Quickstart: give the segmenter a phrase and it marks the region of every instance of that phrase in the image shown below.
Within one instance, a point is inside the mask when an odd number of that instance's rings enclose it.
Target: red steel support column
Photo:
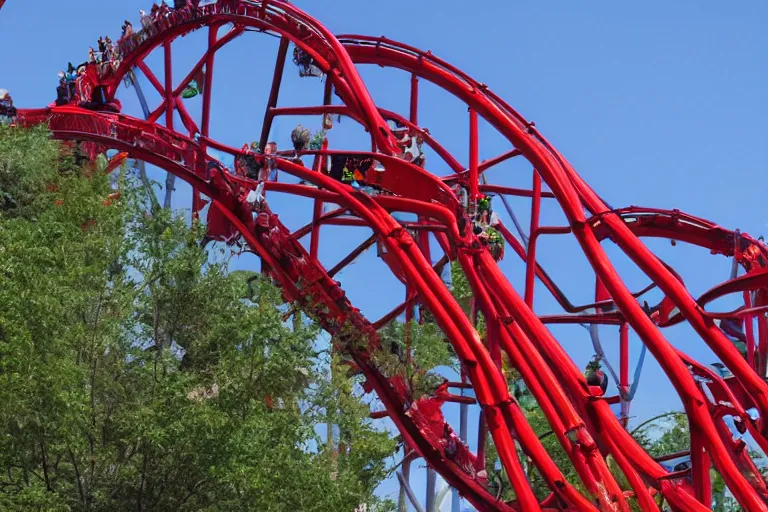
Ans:
[[[528,307],[533,308],[533,302],[535,279],[536,262],[535,258],[536,254],[537,237],[537,233],[539,226],[542,181],[538,170],[534,169],[533,174],[533,192],[529,239],[529,245],[527,253],[526,264],[525,297],[525,302]]]
[[[410,107],[409,119],[413,125],[418,125],[418,90],[419,82],[417,74],[412,74],[411,77]]]
[[[479,151],[478,128],[478,116],[476,110],[469,108],[470,120],[470,131],[469,136],[470,140],[469,153],[469,203],[473,213],[475,213],[477,200],[479,192]]]
[[[310,246],[310,255],[313,259],[317,259],[319,244],[319,237],[320,225],[319,220],[322,214],[323,200],[315,199],[313,203],[313,215]],[[332,102],[332,82],[328,78],[325,83],[323,105],[330,105]],[[319,154],[315,156],[313,164],[313,170],[318,173],[322,172],[322,169],[325,164],[326,156]],[[327,139],[322,142],[321,150],[327,150]],[[323,113],[323,126],[325,121],[325,117],[328,113]],[[272,118],[270,117],[270,123]]]
[[[404,334],[405,342],[406,360],[407,364],[411,364],[411,323],[413,319],[414,302],[411,296],[411,291],[407,284],[405,290],[406,290],[405,301],[406,305],[405,314],[405,319]]]
[[[704,446],[703,434],[696,428],[690,429],[692,475],[693,487],[695,491],[696,499],[706,507],[711,509],[712,499],[712,492],[710,474],[710,461]]]
[[[416,235],[421,250],[428,262],[433,263],[431,256],[431,251],[429,243],[429,231],[425,230],[420,230]],[[427,221],[422,218],[420,218],[421,223],[427,224]]]
[[[478,419],[477,442],[476,459],[476,463],[475,467],[477,471],[484,469],[486,464],[486,447],[488,430],[484,411],[481,409]],[[470,315],[473,326],[477,327],[478,319],[478,305],[477,300],[474,296],[471,303],[471,310]],[[486,345],[487,343],[487,333],[486,335]]]
[[[627,323],[623,322],[620,327],[619,331],[620,337],[620,381],[619,386],[621,390],[621,414],[620,418],[626,427],[628,420],[629,408],[630,402],[625,398],[629,390],[629,327]]]
[[[418,126],[418,100],[419,82],[417,74],[411,74],[411,80],[410,99],[409,120],[414,126]],[[417,237],[419,246],[426,258],[431,263],[432,261],[429,243],[429,232],[423,231],[418,233]],[[428,220],[422,216],[419,216],[419,222],[423,223]]]
[[[286,37],[282,37],[279,45],[278,54],[274,70],[273,79],[263,124],[262,131],[259,143],[260,150],[263,152],[268,141],[269,132],[271,128],[273,118],[270,112],[277,104],[288,47],[291,41]]]
[[[757,316],[758,336],[758,359],[759,363],[758,374],[760,378],[764,379],[766,375],[766,370],[768,366],[768,319],[763,311]],[[757,305],[763,305],[758,298]]]
[[[201,136],[210,137],[210,119],[213,71],[216,44],[219,25],[213,25],[209,27],[208,40],[208,47],[206,55],[205,68],[205,74],[203,88],[202,121],[201,119]],[[201,208],[201,200],[199,191],[193,188],[193,215],[196,215]],[[204,142],[201,147],[204,153],[205,151]]]
[[[319,220],[322,214],[323,201],[315,198],[313,206],[313,216],[310,243],[310,255],[313,259],[317,259],[319,247],[319,238],[320,224]],[[325,159],[324,155],[317,155],[315,158],[313,168],[314,171],[320,173]],[[322,150],[327,149],[327,141],[324,141],[322,145]]]
[[[744,316],[747,357],[748,364],[753,368],[757,369],[755,362],[755,348],[754,326],[752,314],[748,314]],[[751,293],[748,290],[743,293],[745,308],[748,309],[752,307]]]
[[[376,243],[378,237],[374,234],[362,243],[359,245],[327,272],[329,277],[332,277],[342,270],[369,248]]]
[[[203,98],[201,131],[203,136],[210,136],[209,130],[210,126],[211,92],[213,76],[213,71],[215,52],[215,48],[217,41],[218,25],[209,26],[208,41],[208,51],[206,56]]]
[[[171,130],[173,130],[173,115],[174,103],[172,75],[172,65],[171,42],[166,40],[163,44],[164,54],[165,104],[166,126]]]
[[[164,57],[164,98],[166,125],[169,130],[173,130],[175,98],[173,94],[172,63],[171,44],[170,40],[163,43]],[[176,175],[167,172],[165,183],[166,191],[164,202],[164,206],[170,209],[172,194],[175,188]],[[159,112],[163,105],[146,121],[153,123],[157,121],[161,114]],[[192,205],[194,208],[194,200]]]

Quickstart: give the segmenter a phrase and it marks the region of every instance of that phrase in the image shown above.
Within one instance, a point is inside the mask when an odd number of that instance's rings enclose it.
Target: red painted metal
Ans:
[[[409,113],[409,119],[410,123],[414,126],[418,125],[418,100],[419,80],[417,75],[413,74],[411,76],[410,108]]]
[[[533,308],[535,277],[536,250],[537,240],[540,233],[539,221],[541,204],[541,176],[534,168],[533,173],[533,193],[531,215],[529,244],[527,252],[526,263],[525,300],[527,306],[532,309]]]
[[[209,27],[208,42],[208,49],[205,64],[205,74],[203,92],[202,121],[202,126],[201,135],[208,137],[210,134],[209,129],[210,125],[211,99],[214,71],[215,47],[217,42],[219,25],[213,25]]]
[[[171,41],[169,39],[163,43],[164,59],[164,70],[165,80],[164,89],[166,125],[170,130],[174,130],[174,119],[173,110],[175,106],[175,98],[173,92],[172,69],[172,64]]]
[[[473,212],[477,208],[477,204],[479,193],[478,187],[480,182],[479,177],[479,148],[478,119],[477,112],[470,108],[469,126],[470,137],[469,146],[469,184],[469,203]]]
[[[682,212],[633,207],[614,210],[604,203],[537,129],[485,86],[430,53],[383,38],[332,35],[325,27],[288,2],[231,0],[197,9],[179,9],[154,31],[124,48],[119,69],[100,79],[112,99],[124,75],[138,67],[163,98],[146,120],[69,106],[19,111],[19,125],[48,124],[56,138],[94,142],[160,167],[193,185],[196,211],[201,204],[196,192],[210,197],[211,209],[261,257],[263,268],[281,283],[286,300],[295,301],[334,337],[334,346],[365,379],[365,390],[375,390],[386,409],[372,414],[391,418],[408,445],[479,510],[629,510],[631,500],[644,510],[660,510],[653,497],[660,494],[676,510],[707,510],[711,504],[710,468],[718,471],[746,511],[767,511],[768,489],[741,441],[735,441],[723,418],[730,416],[764,449],[768,448],[768,388],[764,379],[768,358],[768,247],[752,238]],[[326,140],[319,151],[300,151],[315,160],[307,169],[282,152],[275,159],[278,170],[315,186],[268,180],[264,190],[313,198],[312,222],[291,234],[267,206],[255,219],[242,197],[257,181],[207,169],[214,162],[205,151],[209,147],[239,158],[246,154],[211,137],[213,66],[216,51],[252,28],[281,38],[260,141],[263,149],[275,116],[341,114],[362,125],[371,134],[373,151],[330,150]],[[629,331],[648,347],[680,396],[691,425],[691,470],[668,472],[636,443],[625,429],[629,408]],[[440,391],[413,403],[406,382],[383,373],[370,356],[378,344],[377,330],[405,311],[410,320],[415,305],[428,310],[461,361],[462,384],[473,388],[475,399]],[[496,262],[472,232],[472,220],[450,187],[459,181],[468,188],[470,206],[482,192],[531,198],[529,239],[515,237],[502,223],[497,228],[525,268],[522,294],[511,285]],[[619,325],[619,394],[601,396],[588,382],[546,326],[551,323]],[[350,302],[334,276],[378,241],[386,254],[384,261],[405,286],[405,301],[372,325]],[[641,237],[660,237],[701,247],[736,260],[746,275],[723,282],[694,300],[678,274],[642,244]],[[469,164],[464,166],[419,124],[420,82],[432,82],[465,103],[470,114]],[[539,236],[574,236],[595,273],[595,303],[575,306],[544,269],[536,254]],[[327,76],[322,106],[276,107],[289,43],[299,46]],[[576,470],[579,486],[567,481],[526,420],[525,412],[509,393],[501,362],[502,352],[520,374]],[[407,116],[376,107],[355,67],[366,63],[405,71],[411,79]],[[327,271],[319,260],[321,224],[369,227],[374,233]],[[686,321],[734,375],[723,378],[671,345],[662,334],[664,329]],[[385,192],[370,196],[330,177],[323,170],[325,159],[337,155],[375,158],[385,171],[368,171],[364,182]],[[400,157],[402,152],[386,121],[397,120],[447,164],[454,174],[440,178]],[[444,402],[474,404],[481,409],[477,454],[461,443],[446,450],[455,435],[440,410]],[[172,40],[202,27],[208,27],[207,51],[177,86],[172,85]],[[473,310],[485,318],[486,336],[481,338],[438,274],[449,259],[460,264],[474,293]],[[485,172],[511,158],[523,157],[534,167],[531,191],[485,183]],[[518,499],[504,504],[488,492],[485,467],[486,432],[490,435]],[[638,293],[629,292],[600,243],[613,241],[651,281]],[[512,149],[480,163],[478,122],[481,117],[511,143]],[[179,95],[204,66],[205,70],[201,124],[197,125]],[[520,447],[552,492],[543,502],[536,499],[515,445]],[[743,320],[747,355],[744,359],[714,320]],[[563,314],[537,315],[532,309],[536,279],[563,309]],[[567,218],[567,227],[539,226],[542,207],[558,204]],[[744,307],[728,312],[706,312],[707,303],[729,294],[743,299]],[[144,57],[162,46],[165,70],[162,83],[145,63]],[[643,295],[657,287],[665,298],[649,310],[640,306]],[[610,455],[630,487],[624,490],[605,462]],[[396,222],[390,212],[416,213],[418,222]],[[429,238],[434,237],[445,255],[434,265]],[[188,134],[181,134],[172,117],[176,110]],[[340,208],[323,214],[323,203],[338,204]],[[218,39],[219,27],[232,22],[230,31]],[[344,104],[330,105],[334,89]],[[619,419],[609,405],[621,402]],[[298,242],[310,233],[308,250]],[[756,421],[746,411],[753,408],[759,412]],[[262,165],[264,155],[249,155]],[[166,127],[156,124],[165,113]],[[354,331],[340,329],[347,322]]]
[[[269,134],[272,124],[273,116],[270,115],[270,111],[275,108],[277,104],[284,67],[290,41],[286,36],[281,39],[275,64],[272,84],[262,127],[262,130],[259,142],[261,151],[264,151],[267,143]]]
[[[629,327],[626,322],[622,322],[619,329],[620,357],[620,374],[619,372],[620,379],[619,386],[622,397],[628,394],[630,385],[629,378]],[[629,414],[629,400],[622,398],[621,405],[621,412],[620,417],[626,426]]]

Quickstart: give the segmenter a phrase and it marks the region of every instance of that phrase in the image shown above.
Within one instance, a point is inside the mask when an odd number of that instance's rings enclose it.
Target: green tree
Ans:
[[[203,226],[191,226],[167,210],[147,212],[136,180],[125,170],[119,179],[120,197],[105,201],[114,191],[105,175],[77,165],[44,130],[0,129],[0,353],[0,506],[1,510],[205,510],[352,510],[361,504],[387,507],[374,498],[373,491],[388,474],[387,459],[395,450],[393,439],[370,424],[367,409],[348,382],[327,380],[327,360],[318,357],[315,345],[318,329],[306,321],[286,325],[280,291],[259,278],[250,283],[251,293],[244,299],[242,275],[228,275],[225,258],[214,262],[202,245]],[[347,433],[345,450],[328,449],[317,432],[330,419],[343,426]]]
[[[681,412],[668,412],[656,416],[642,422],[631,431],[632,437],[653,457],[657,457],[688,450],[690,446],[690,432],[686,415]]]

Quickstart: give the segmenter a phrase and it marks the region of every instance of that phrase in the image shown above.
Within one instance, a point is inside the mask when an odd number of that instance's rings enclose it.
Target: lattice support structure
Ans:
[[[96,143],[161,168],[192,185],[195,213],[209,200],[209,212],[261,257],[265,271],[281,283],[286,299],[296,303],[333,335],[335,345],[364,377],[366,389],[375,391],[387,411],[373,414],[390,417],[411,449],[479,510],[629,510],[631,500],[644,510],[660,510],[655,498],[661,494],[675,510],[706,510],[711,506],[710,468],[717,470],[746,511],[767,511],[768,488],[741,441],[734,441],[724,417],[730,417],[764,449],[768,448],[768,388],[764,378],[768,361],[768,248],[758,240],[681,212],[637,207],[615,209],[604,202],[536,128],[484,85],[431,54],[391,40],[358,35],[333,36],[324,26],[288,2],[221,0],[211,5],[170,11],[146,29],[118,42],[118,57],[107,71],[90,69],[80,79],[83,91],[105,91],[103,100],[79,96],[70,104],[18,112],[19,125],[48,124],[56,138]],[[230,147],[209,136],[217,50],[253,29],[281,37],[258,151]],[[630,399],[629,336],[632,331],[657,360],[677,391],[690,421],[692,444],[686,469],[670,472],[641,448],[625,429]],[[377,329],[417,305],[442,329],[462,365],[462,382],[447,383],[432,396],[413,401],[405,381],[385,375],[370,355],[378,346]],[[362,253],[377,246],[385,263],[405,286],[405,301],[379,321],[370,322],[350,302],[333,276]],[[274,117],[295,115],[345,116],[361,124],[371,136],[371,148],[334,150],[324,141],[319,147],[272,154],[267,139]],[[552,324],[614,325],[619,333],[620,358],[617,396],[585,377],[547,327]],[[732,259],[744,271],[694,299],[678,275],[643,244],[642,237],[660,237],[704,248]],[[466,103],[469,127],[469,163],[462,164],[419,124],[419,85],[426,80]],[[573,236],[595,273],[595,301],[585,305],[572,304],[536,258],[540,237]],[[514,367],[537,402],[578,473],[579,485],[567,481],[536,435],[509,387],[502,365],[503,356]],[[399,69],[411,75],[408,116],[377,108],[355,67],[367,64]],[[294,59],[306,75],[326,77],[323,105],[278,107],[280,85],[290,45],[297,47]],[[485,473],[485,434],[475,450],[465,446],[468,407],[481,408],[479,431],[489,433],[517,498],[506,504],[491,493]],[[254,213],[247,191],[286,193],[313,199],[312,223],[292,234],[265,204]],[[374,235],[330,270],[317,259],[321,225],[369,226]],[[507,207],[517,234],[493,217],[486,222],[506,242],[507,258],[518,258],[525,267],[524,290],[513,287],[498,266],[500,240],[492,240],[482,218],[484,194],[497,194]],[[162,98],[142,120],[121,114],[115,96],[121,82],[132,73],[141,73]],[[664,328],[686,321],[729,371],[719,374],[671,345],[664,336]],[[207,30],[207,51],[180,81],[172,74],[173,39],[196,30]],[[632,293],[623,282],[600,242],[610,238],[652,282],[646,289]],[[531,190],[488,183],[486,171],[515,157],[531,162]],[[473,314],[466,315],[440,276],[448,261],[459,262],[474,293]],[[483,119],[509,141],[511,150],[480,162],[478,121]],[[351,181],[328,173],[324,162],[335,157],[368,161],[371,167]],[[533,309],[536,282],[563,307],[560,315],[539,315]],[[531,198],[530,230],[526,235],[505,199],[510,196]],[[194,79],[202,92],[202,118],[199,127],[185,107],[183,95]],[[254,166],[257,172],[229,173],[208,154],[211,148]],[[443,178],[431,174],[414,139],[444,161],[454,174]],[[541,206],[556,201],[568,220],[565,226],[541,226]],[[552,492],[543,501],[534,495],[524,466],[532,464]],[[706,305],[731,293],[743,298],[744,306],[733,311],[710,312]],[[447,425],[439,407],[446,402],[462,403],[461,426]],[[165,72],[156,75],[144,60],[156,48],[162,51]],[[644,307],[637,299],[654,287],[665,297],[659,304]],[[746,347],[746,357],[740,353],[722,326],[729,322],[737,327],[735,335]],[[629,486],[623,489],[605,461],[611,456]],[[473,316],[485,318],[486,336],[479,337]],[[444,253],[436,264],[429,240],[435,239]],[[414,214],[417,221],[396,221],[391,212]],[[451,388],[474,390],[474,399],[447,391]],[[315,158],[312,168],[296,163],[299,156]],[[300,185],[278,180],[283,174],[301,179]],[[323,214],[322,204],[337,204],[340,208]],[[619,418],[610,405],[622,403]],[[310,235],[308,249],[299,240]],[[332,104],[334,91],[342,103]]]

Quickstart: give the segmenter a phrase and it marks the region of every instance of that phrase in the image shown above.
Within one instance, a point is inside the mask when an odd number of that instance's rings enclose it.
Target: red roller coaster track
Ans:
[[[387,412],[408,445],[479,510],[629,510],[632,500],[644,510],[660,510],[655,499],[660,493],[674,510],[708,510],[711,506],[710,468],[718,471],[744,510],[767,511],[768,488],[740,439],[736,441],[724,419],[732,418],[740,432],[748,432],[764,451],[768,448],[768,386],[764,378],[768,361],[768,247],[750,237],[680,212],[636,207],[614,209],[605,203],[531,124],[485,86],[430,53],[386,39],[355,35],[334,36],[324,26],[286,1],[221,0],[210,5],[173,10],[140,33],[121,41],[115,66],[105,71],[89,64],[71,104],[17,112],[20,126],[47,123],[56,138],[94,143],[157,166],[190,183],[195,191],[194,210],[204,207],[199,194],[210,197],[210,213],[231,224],[263,262],[265,271],[280,282],[287,300],[294,301],[333,335],[336,347],[348,356],[386,407]],[[344,115],[362,124],[372,138],[370,151],[307,150],[300,154],[314,156],[314,167],[306,168],[281,153],[277,157],[234,149],[209,138],[215,52],[250,28],[276,35],[282,39],[260,145],[263,149],[274,117],[285,115]],[[451,343],[466,377],[476,399],[456,397],[441,388],[435,396],[412,403],[404,383],[383,374],[369,354],[378,345],[377,328],[417,304],[426,308]],[[671,473],[641,448],[609,406],[621,402],[625,413],[629,398],[629,330],[633,330],[661,366],[682,400],[691,430],[690,465]],[[352,305],[332,276],[374,242],[365,243],[331,271],[318,262],[319,226],[332,223],[369,226],[386,252],[385,262],[406,285],[407,300],[383,319],[371,323]],[[620,325],[619,396],[605,396],[599,386],[591,386],[550,331],[546,323]],[[500,223],[497,228],[526,269],[522,294],[509,283],[489,250],[472,229],[477,203],[484,193],[529,197],[532,205],[529,237],[516,237]],[[292,234],[266,206],[255,217],[242,192],[258,187],[259,181],[228,173],[208,155],[208,148],[275,168],[315,186],[266,180],[265,189],[314,199],[313,224]],[[659,237],[692,244],[731,258],[745,271],[695,299],[678,274],[642,244],[641,237]],[[418,124],[419,84],[426,79],[463,101],[470,111],[469,162],[465,167]],[[596,288],[594,304],[572,305],[536,259],[538,237],[551,234],[572,235],[594,269]],[[472,402],[476,400],[517,499],[507,504],[490,493],[485,476],[485,434],[474,452],[456,439],[438,408],[444,401]],[[551,429],[573,463],[581,482],[568,482],[543,447],[509,389],[500,362],[504,352],[548,418]],[[289,42],[327,76],[324,105],[290,108],[276,107]],[[355,67],[364,63],[396,68],[411,74],[411,100],[408,118],[376,107]],[[141,71],[163,99],[144,121],[114,112],[117,86],[135,70]],[[726,379],[669,344],[661,329],[686,321],[731,372]],[[370,195],[322,172],[324,156],[351,155],[374,158],[378,167],[363,178],[382,192]],[[483,339],[438,274],[447,260],[459,262],[474,292],[474,307],[487,321]],[[171,41],[202,28],[208,30],[208,50],[179,84],[173,84]],[[403,157],[402,146],[387,121],[395,120],[442,158],[455,174],[441,178]],[[525,158],[533,166],[532,191],[487,184],[484,171],[515,156]],[[611,239],[654,284],[637,294],[628,290],[600,243]],[[478,118],[484,119],[512,144],[513,150],[481,163],[478,156]],[[185,109],[182,93],[203,68],[202,119],[199,127]],[[537,278],[565,310],[561,315],[538,316],[531,307]],[[543,502],[534,495],[516,446],[523,450],[552,492]],[[567,227],[540,226],[541,200],[557,201],[568,221]],[[744,307],[715,314],[704,309],[709,302],[732,293],[744,298]],[[743,327],[746,359],[715,321],[733,320]],[[162,47],[166,71],[161,82],[145,63],[145,57]],[[654,286],[665,296],[658,305],[642,307],[637,298]],[[434,268],[428,234],[438,241],[446,257]],[[629,484],[623,490],[606,461],[611,456]],[[418,222],[401,224],[390,213],[395,211],[416,213]],[[339,204],[340,209],[322,215],[322,203]],[[104,92],[104,100],[94,109],[93,91]],[[456,186],[465,187],[467,200],[457,199]],[[343,105],[330,105],[334,89]],[[308,250],[298,240],[310,234]],[[185,126],[174,126],[175,110]],[[156,123],[165,114],[165,127]]]

